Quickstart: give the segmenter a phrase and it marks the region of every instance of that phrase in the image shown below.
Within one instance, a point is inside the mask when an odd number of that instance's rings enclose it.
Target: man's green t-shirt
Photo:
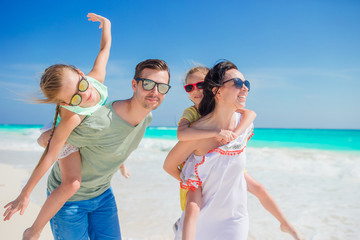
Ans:
[[[82,179],[80,189],[67,201],[78,201],[90,199],[99,196],[109,188],[111,179],[114,173],[119,170],[120,165],[125,161],[132,151],[136,149],[144,135],[147,126],[151,123],[152,117],[151,112],[135,127],[125,121],[117,115],[112,106],[112,102],[105,105],[100,108],[90,116],[86,117],[80,125],[75,128],[67,140],[68,143],[79,147],[81,156],[81,175]],[[48,191],[51,192],[61,184],[61,174],[58,162],[56,162],[48,178]]]

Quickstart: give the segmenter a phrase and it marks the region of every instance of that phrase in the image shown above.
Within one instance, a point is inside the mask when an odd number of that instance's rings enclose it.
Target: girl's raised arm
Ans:
[[[100,50],[98,55],[94,63],[94,65],[92,69],[88,75],[94,78],[100,82],[103,83],[105,78],[106,72],[106,67],[109,57],[111,45],[111,22],[106,18],[99,15],[93,13],[89,13],[87,16],[89,21],[98,22],[96,21],[100,22],[100,24],[99,28],[103,28],[102,33],[101,39]]]

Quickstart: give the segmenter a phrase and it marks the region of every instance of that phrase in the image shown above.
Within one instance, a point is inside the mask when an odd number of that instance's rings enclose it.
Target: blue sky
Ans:
[[[45,124],[53,118],[54,105],[30,104],[26,101],[37,92],[42,71],[48,66],[57,63],[73,64],[86,73],[90,71],[99,48],[101,32],[97,23],[88,22],[86,16],[89,11],[105,16],[111,20],[113,42],[105,82],[109,89],[109,100],[130,98],[132,94],[130,83],[137,63],[148,58],[161,58],[170,65],[172,87],[161,106],[153,114],[153,126],[175,126],[183,110],[191,104],[181,85],[186,70],[199,63],[210,66],[220,59],[227,59],[235,63],[252,85],[247,101],[247,107],[257,112],[256,127],[294,128],[335,128],[360,129],[360,27],[360,1],[354,1],[204,1],[154,1],[85,1],[7,1],[1,3],[2,29],[0,36],[0,124]]]

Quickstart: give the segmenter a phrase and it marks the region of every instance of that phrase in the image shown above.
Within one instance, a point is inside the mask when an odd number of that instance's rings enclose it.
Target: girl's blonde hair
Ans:
[[[60,105],[61,101],[58,97],[60,91],[62,86],[63,73],[65,69],[69,69],[69,70],[77,72],[77,68],[71,65],[55,64],[45,69],[44,73],[42,75],[40,82],[40,87],[43,94],[45,98],[41,98],[37,99],[37,102],[42,103],[53,103],[57,104],[54,118],[53,125],[50,136],[49,141],[39,161],[35,168],[36,169],[40,164],[43,160],[48,151],[51,140],[56,126],[57,120],[60,110]]]
[[[187,84],[188,77],[193,74],[197,72],[201,72],[202,73],[206,76],[210,69],[208,67],[204,66],[194,66],[196,67],[192,67],[187,73],[185,79],[185,84]]]
[[[42,75],[40,82],[40,88],[45,98],[40,99],[36,100],[40,103],[53,103],[57,104],[61,102],[61,101],[62,100],[58,99],[58,95],[62,86],[64,71],[66,69],[77,72],[77,68],[71,65],[57,64],[55,64],[45,69],[44,73]]]

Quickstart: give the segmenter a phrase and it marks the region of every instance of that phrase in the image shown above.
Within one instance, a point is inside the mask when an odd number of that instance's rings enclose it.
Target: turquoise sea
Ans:
[[[249,143],[249,147],[261,148],[265,147],[274,148],[296,148],[341,151],[360,151],[360,130],[348,130],[326,129],[286,129],[264,128],[254,128],[254,135]],[[7,138],[11,135],[25,136],[39,133],[38,130],[43,126],[39,125],[4,125],[0,125],[0,138]],[[176,127],[149,127],[145,134],[145,138],[161,139],[166,140],[177,140],[176,135]]]
[[[316,129],[292,129],[256,128],[254,130],[254,135],[247,145],[250,147],[259,147],[282,148],[303,148],[327,150],[360,151],[360,130],[350,130]],[[149,138],[162,139],[176,140],[176,127],[150,127],[147,131],[145,137]]]

